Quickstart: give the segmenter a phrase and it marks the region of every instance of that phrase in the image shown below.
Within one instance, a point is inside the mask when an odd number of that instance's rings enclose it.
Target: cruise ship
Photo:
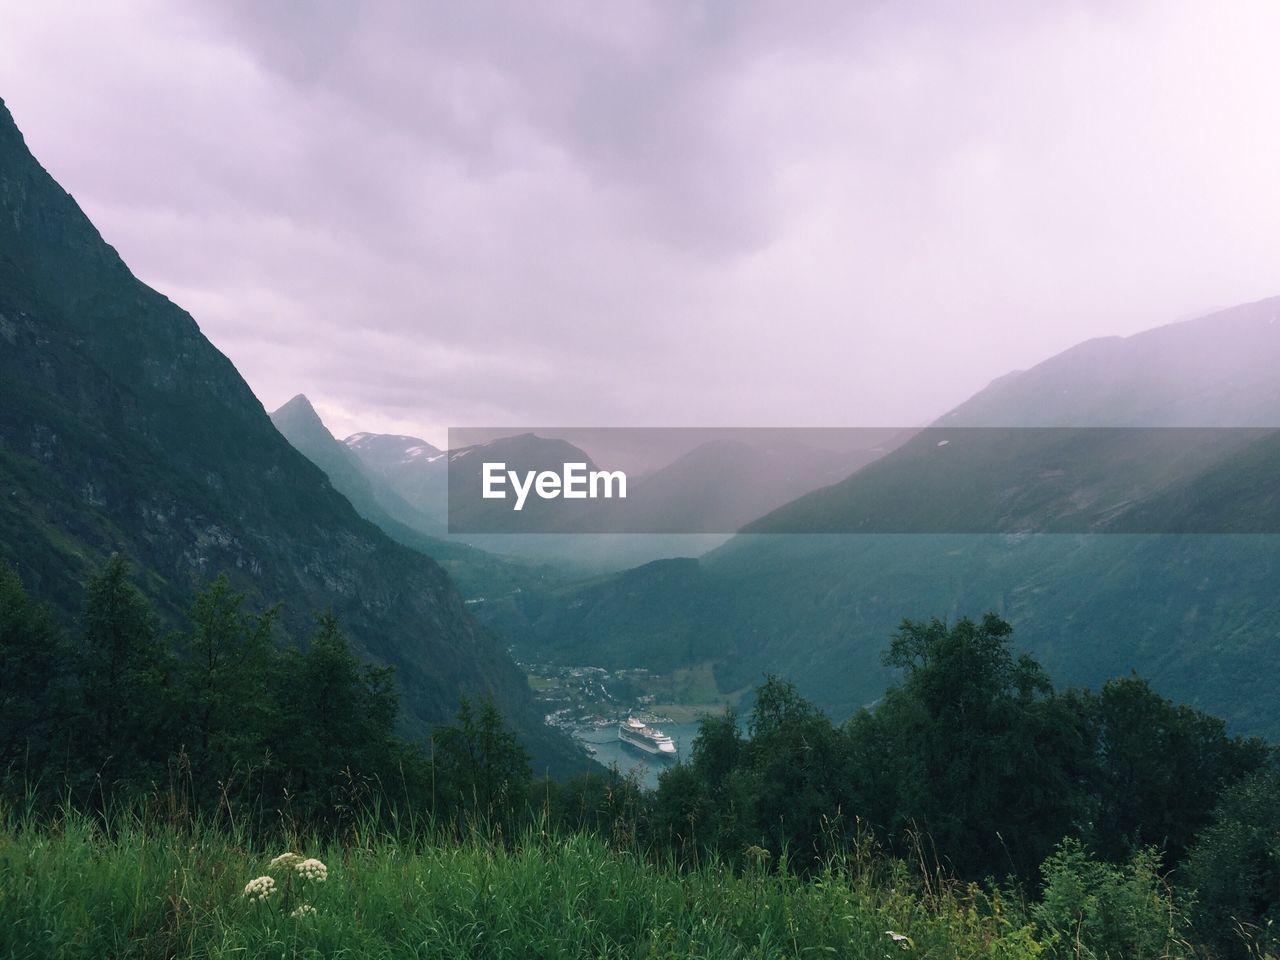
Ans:
[[[668,758],[676,758],[677,746],[671,737],[633,717],[628,717],[627,721],[619,726],[619,741],[652,755]]]

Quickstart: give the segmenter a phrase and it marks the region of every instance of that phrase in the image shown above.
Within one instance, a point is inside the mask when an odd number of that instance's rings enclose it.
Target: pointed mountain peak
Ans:
[[[279,415],[291,415],[308,414],[318,417],[309,399],[305,394],[299,393],[284,404],[271,414],[273,418]]]
[[[296,446],[309,442],[314,443],[320,440],[336,443],[332,435],[321,419],[308,398],[303,394],[299,394],[270,414],[270,418],[280,432]]]

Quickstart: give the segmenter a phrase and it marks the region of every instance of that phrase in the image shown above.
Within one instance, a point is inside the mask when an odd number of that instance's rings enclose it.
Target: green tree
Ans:
[[[310,806],[318,816],[332,817],[349,808],[356,798],[352,793],[366,788],[367,781],[396,777],[401,748],[393,734],[400,707],[391,668],[362,662],[353,652],[336,616],[330,611],[316,616],[317,628],[305,652],[291,651],[278,658],[270,689],[280,703],[272,751],[300,803]]]
[[[129,580],[129,565],[123,557],[114,554],[88,581],[82,624],[82,638],[75,669],[80,691],[80,708],[73,724],[74,754],[80,758],[83,772],[100,776],[103,782],[140,783],[155,773],[166,758],[170,740],[165,734],[171,723],[163,694],[170,662],[158,638],[157,624],[149,605]]]
[[[63,667],[67,652],[62,636],[55,627],[47,609],[29,597],[16,571],[7,564],[0,563],[0,783],[11,773],[29,783],[38,780],[53,752],[59,726],[66,722],[69,705],[63,678]]]
[[[1077,840],[1064,840],[1043,865],[1043,895],[1032,911],[1049,947],[1049,955],[1064,958],[1094,958],[1100,960],[1158,960],[1182,954],[1188,927],[1183,908],[1159,872],[1160,854],[1154,847],[1136,851],[1129,860],[1118,865],[1104,862],[1089,854]]]
[[[455,724],[437,727],[433,734],[433,758],[437,773],[437,793],[444,809],[456,816],[476,818],[480,822],[509,826],[523,813],[531,776],[528,756],[513,733],[506,727],[498,710],[490,699],[483,700],[478,713],[467,698],[461,699]]]
[[[1137,851],[1152,845],[1163,849],[1170,864],[1181,861],[1195,834],[1207,824],[1224,789],[1265,764],[1269,751],[1262,741],[1228,737],[1224,721],[1160,697],[1143,678],[1132,677],[1109,681],[1098,694],[1085,697],[1099,744],[1099,762],[1094,790],[1098,808],[1087,836],[1092,847],[1107,859],[1122,863]]]
[[[744,750],[750,771],[751,809],[757,833],[757,843],[778,857],[786,850],[792,863],[805,869],[825,855],[824,841],[840,833],[839,818],[849,811],[851,777],[848,742],[826,716],[801,696],[792,683],[770,676],[756,692],[756,703],[747,723],[751,737]]]
[[[887,664],[903,671],[900,685],[890,690],[881,704],[848,724],[860,811],[896,839],[915,829],[928,835],[941,858],[964,876],[1016,874],[1029,877],[1061,837],[1074,832],[1088,813],[1092,742],[1088,721],[1076,700],[1055,696],[1044,670],[1028,655],[1015,656],[1011,649],[1012,626],[990,613],[979,622],[964,618],[950,626],[937,618],[928,622],[904,621],[884,657]]]
[[[270,729],[272,700],[267,684],[275,652],[272,636],[278,607],[255,616],[244,611],[244,594],[233,592],[225,575],[221,575],[197,595],[190,612],[192,629],[179,639],[183,656],[176,671],[177,709],[182,720],[178,738],[190,758],[191,777],[197,800],[210,801],[218,784],[229,782],[238,768],[261,759]]]
[[[709,850],[731,858],[757,838],[753,801],[755,791],[746,751],[748,741],[742,735],[737,714],[729,710],[722,715],[704,715],[699,722],[699,731],[692,743],[688,759],[661,772],[653,803],[653,822],[657,837],[691,861]]]
[[[1185,883],[1194,890],[1197,902],[1195,920],[1200,936],[1226,957],[1273,957],[1280,951],[1280,770],[1270,767],[1257,771],[1225,790],[1211,821],[1192,844],[1185,866]]]

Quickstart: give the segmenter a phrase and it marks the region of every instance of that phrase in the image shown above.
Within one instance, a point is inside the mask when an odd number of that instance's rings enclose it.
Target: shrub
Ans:
[[[1041,902],[1032,909],[1052,956],[1094,958],[1101,960],[1137,960],[1192,955],[1182,936],[1187,924],[1171,890],[1159,873],[1160,854],[1153,847],[1138,851],[1127,864],[1114,865],[1098,861],[1076,840],[1064,840],[1042,866],[1044,889]]]

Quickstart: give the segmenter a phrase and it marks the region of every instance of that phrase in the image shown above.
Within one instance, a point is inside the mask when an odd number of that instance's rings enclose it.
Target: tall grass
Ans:
[[[799,877],[756,846],[745,851],[739,871],[713,860],[690,865],[581,833],[558,835],[532,826],[513,838],[474,823],[468,830],[367,814],[326,841],[280,822],[277,842],[223,814],[217,820],[172,817],[139,807],[97,815],[64,812],[52,818],[0,809],[0,957],[238,957],[696,957],[998,957],[1009,960],[1040,956],[1130,956],[1130,952],[1092,950],[1079,939],[1031,922],[1038,909],[975,886],[963,886],[881,855],[870,841],[854,836],[815,876]],[[288,850],[329,864],[325,883],[283,881],[264,905],[246,899],[243,885],[267,872],[270,859]],[[1143,957],[1184,955],[1171,939]],[[291,916],[303,901],[316,913]]]
[[[329,879],[306,892],[315,914],[293,919],[282,890],[265,905],[247,902],[242,890],[281,849],[259,846],[233,824],[173,826],[123,814],[104,819],[69,813],[49,822],[12,812],[0,816],[0,955],[6,958],[335,957],[419,958],[772,957],[1033,957],[1039,952],[1030,927],[1005,915],[999,899],[960,889],[922,891],[903,867],[857,855],[833,861],[818,878],[799,879],[759,858],[740,875],[715,862],[687,870],[657,863],[588,835],[552,836],[530,829],[515,842],[498,842],[477,831],[460,839],[443,837],[428,828],[409,840],[369,828],[343,843],[293,836],[293,850],[326,861]],[[895,942],[888,930],[911,938]]]

